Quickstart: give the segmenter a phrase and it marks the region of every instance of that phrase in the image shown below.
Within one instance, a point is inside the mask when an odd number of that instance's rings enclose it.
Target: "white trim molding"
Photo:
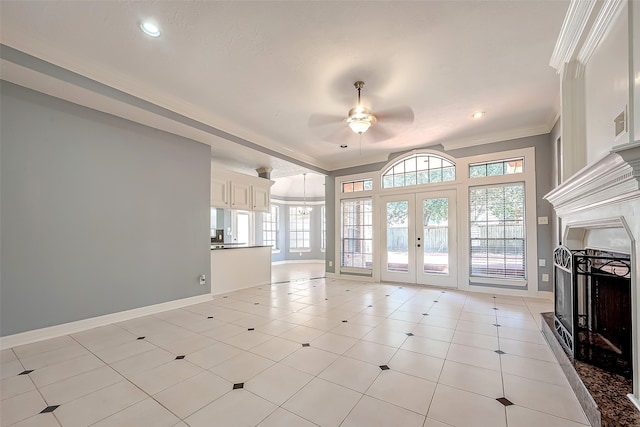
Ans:
[[[594,0],[572,0],[566,15],[549,64],[560,73],[566,63],[568,63],[575,57],[577,48],[597,2]]]
[[[577,56],[577,60],[582,64],[586,64],[607,31],[613,19],[621,9],[622,5],[625,4],[623,0],[605,0],[600,10],[591,27],[591,29],[584,42]]]
[[[205,302],[212,300],[212,295],[208,293],[207,294],[166,302],[124,311],[57,325],[16,334],[3,337],[0,337],[0,349],[5,349],[53,338],[76,333],[90,329],[153,314],[180,308],[187,306]]]
[[[626,200],[640,199],[640,146],[632,146],[628,148],[618,148],[593,165],[584,168],[543,197],[554,206],[558,215],[562,216],[598,206],[604,206]]]

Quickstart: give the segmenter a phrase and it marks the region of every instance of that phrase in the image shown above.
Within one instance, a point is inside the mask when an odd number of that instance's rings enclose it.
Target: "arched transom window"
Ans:
[[[389,167],[382,175],[382,188],[390,188],[453,181],[456,179],[455,164],[444,158],[436,155],[428,154],[415,154],[406,157]]]

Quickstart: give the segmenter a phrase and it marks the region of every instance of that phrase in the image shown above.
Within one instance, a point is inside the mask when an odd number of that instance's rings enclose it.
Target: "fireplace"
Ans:
[[[554,252],[555,285],[554,302],[554,327],[564,347],[573,358],[601,368],[606,371],[631,379],[633,375],[632,339],[631,276],[631,260],[630,255],[592,249],[572,250],[560,245]]]

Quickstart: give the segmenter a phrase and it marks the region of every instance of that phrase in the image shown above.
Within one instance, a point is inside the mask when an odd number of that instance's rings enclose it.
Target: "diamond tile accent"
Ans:
[[[368,305],[368,307],[373,307],[373,305]]]
[[[44,409],[40,412],[41,414],[44,413],[49,413],[54,411],[61,405],[52,405],[54,406],[49,406]]]
[[[32,372],[34,371],[32,370],[26,370],[22,372],[17,375],[27,375],[31,373]]]
[[[145,336],[141,336],[136,339],[138,340],[142,340],[146,338]]]
[[[183,355],[178,355],[180,356],[176,356],[175,360],[181,360],[185,358],[187,356]]]
[[[495,353],[500,354],[498,355],[507,354],[501,350],[495,350]]]
[[[256,329],[254,328],[249,328],[246,330],[250,331],[254,331]]]
[[[493,324],[493,326],[499,327],[502,325],[498,324]]]
[[[259,303],[257,302],[255,302],[254,305],[259,305]]]
[[[215,317],[211,316],[206,317],[209,319],[213,319]]]
[[[308,343],[302,343],[302,347],[308,347],[311,345]]]
[[[390,369],[388,365],[380,365],[380,367],[379,365],[380,369],[384,371],[384,370],[388,370]]]
[[[414,336],[414,334],[410,332],[405,334],[408,336]]]
[[[236,389],[243,389],[244,387],[244,383],[235,383],[233,386],[234,391]]]
[[[497,308],[493,308],[493,310],[500,310]]]
[[[428,316],[430,314],[426,313],[421,314],[424,316]]]
[[[342,323],[348,323],[348,320],[342,320]]]
[[[513,405],[513,403],[504,397],[500,397],[502,398],[497,398],[496,400],[505,406],[509,406]]]

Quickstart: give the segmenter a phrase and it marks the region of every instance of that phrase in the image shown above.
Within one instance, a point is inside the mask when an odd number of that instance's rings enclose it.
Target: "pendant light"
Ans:
[[[302,208],[298,209],[298,214],[304,216],[309,216],[310,214],[311,208],[307,208],[306,199],[306,173],[303,173],[303,202],[304,206]]]

